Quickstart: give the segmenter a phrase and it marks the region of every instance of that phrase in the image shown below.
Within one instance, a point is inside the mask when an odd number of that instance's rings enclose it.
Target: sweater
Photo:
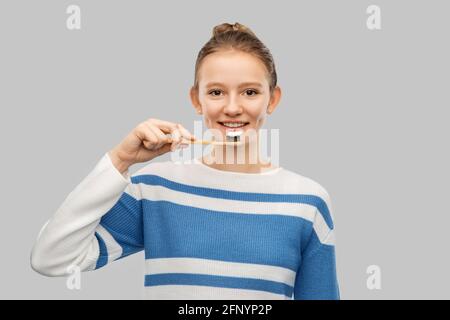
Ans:
[[[178,162],[168,161],[150,162],[132,175],[127,171],[123,174],[118,171],[106,152],[89,173],[67,197],[54,214],[41,229],[31,252],[31,265],[34,270],[46,276],[67,276],[74,265],[82,271],[98,270],[112,262],[143,251],[145,258],[144,299],[340,299],[336,268],[334,226],[329,193],[317,181],[280,167],[260,173],[243,173],[219,170],[208,166],[198,159]]]

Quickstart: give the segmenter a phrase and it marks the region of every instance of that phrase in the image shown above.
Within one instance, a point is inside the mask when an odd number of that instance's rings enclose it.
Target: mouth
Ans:
[[[231,121],[233,122],[217,122],[227,131],[235,131],[244,129],[245,127],[249,125],[249,122]]]

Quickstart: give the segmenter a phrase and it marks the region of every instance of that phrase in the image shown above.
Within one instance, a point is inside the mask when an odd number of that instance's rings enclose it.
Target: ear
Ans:
[[[201,104],[200,104],[198,96],[198,90],[193,87],[191,87],[190,92],[190,96],[191,102],[194,108],[198,114],[201,114],[202,112]]]
[[[281,99],[282,91],[281,93],[281,88],[278,86],[276,86],[273,90],[267,109],[267,113],[270,114],[275,110],[279,103]]]

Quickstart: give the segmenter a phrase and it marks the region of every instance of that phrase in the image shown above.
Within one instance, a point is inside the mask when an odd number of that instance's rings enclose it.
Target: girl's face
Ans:
[[[227,131],[246,130],[252,129],[256,131],[264,124],[266,115],[272,113],[281,98],[281,88],[276,87],[271,96],[267,70],[261,60],[250,54],[234,50],[220,51],[209,55],[204,58],[198,71],[198,92],[192,87],[191,92],[191,100],[198,113],[203,114],[206,126],[210,129],[218,129],[224,138]]]

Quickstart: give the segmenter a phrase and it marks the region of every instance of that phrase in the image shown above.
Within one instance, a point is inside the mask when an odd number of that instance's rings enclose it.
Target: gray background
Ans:
[[[450,269],[448,227],[450,220],[446,202],[448,194],[449,80],[449,1],[332,1],[80,1],[1,1],[0,5],[0,29],[1,191],[1,298],[125,298],[140,298],[143,290],[143,253],[116,262],[98,271],[82,274],[82,290],[67,290],[65,278],[46,278],[32,271],[29,264],[30,251],[39,230],[71,191],[93,168],[102,155],[120,142],[135,125],[150,117],[180,122],[192,131],[194,120],[200,120],[188,100],[188,91],[193,81],[194,63],[199,49],[209,39],[213,26],[223,22],[240,22],[250,27],[271,50],[275,60],[283,96],[278,109],[268,120],[266,128],[280,128],[280,163],[283,167],[314,179],[324,186],[332,197],[337,236],[337,261],[342,299],[449,299]],[[366,27],[366,9],[371,3],[381,6],[382,31],[369,31]],[[74,3],[81,7],[81,30],[69,31],[66,27],[66,7]],[[368,290],[366,268],[373,263],[381,267],[382,290]]]

